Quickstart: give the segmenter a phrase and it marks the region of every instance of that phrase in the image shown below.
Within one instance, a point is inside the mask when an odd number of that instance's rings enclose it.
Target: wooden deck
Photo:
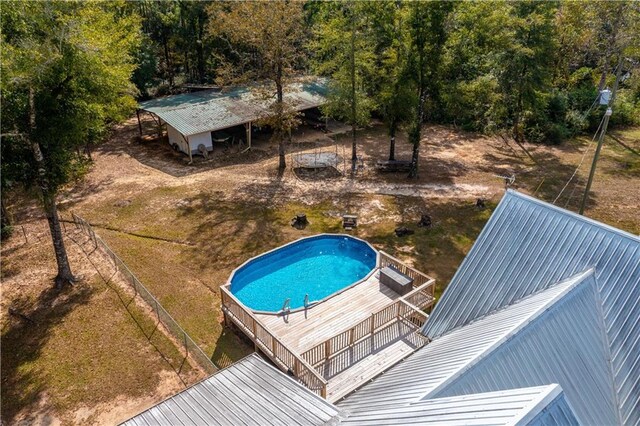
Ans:
[[[304,310],[283,315],[276,315],[255,313],[243,305],[231,294],[227,286],[221,287],[222,305],[226,320],[234,323],[255,342],[256,346],[284,370],[294,374],[300,381],[333,403],[384,371],[425,344],[428,340],[418,332],[428,316],[422,311],[433,304],[434,280],[381,252],[381,261],[376,272],[366,280],[320,303]],[[406,296],[401,296],[378,281],[379,268],[387,265],[393,265],[414,279],[414,290]]]
[[[399,295],[387,287],[379,283],[376,272],[367,280],[321,303],[299,312],[290,313],[287,319],[281,315],[255,314],[258,319],[272,332],[276,335],[290,348],[301,353],[358,323],[397,299]]]

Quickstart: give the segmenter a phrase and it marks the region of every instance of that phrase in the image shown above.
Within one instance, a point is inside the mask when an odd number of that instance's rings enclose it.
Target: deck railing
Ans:
[[[327,381],[303,358],[290,350],[274,335],[246,308],[234,297],[226,286],[220,286],[223,312],[254,341],[255,345],[277,365],[283,370],[291,372],[308,388],[326,399]]]
[[[417,331],[426,322],[428,315],[422,309],[429,307],[433,304],[433,288],[435,281],[427,276],[428,280],[405,296],[400,298],[376,312],[350,328],[318,344],[302,353],[302,357],[313,367],[331,358],[364,339],[372,336],[378,331],[393,322],[401,320]]]

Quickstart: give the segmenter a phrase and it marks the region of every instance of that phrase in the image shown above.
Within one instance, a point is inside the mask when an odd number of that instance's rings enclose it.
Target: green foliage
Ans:
[[[138,17],[122,13],[122,3],[38,2],[5,2],[2,9],[2,123],[3,145],[2,154],[3,172],[9,171],[11,179],[30,185],[35,181],[33,157],[25,151],[29,141],[37,141],[44,156],[45,178],[51,194],[75,176],[85,160],[79,150],[102,139],[110,122],[121,120],[129,115],[135,107],[133,95],[137,92],[129,80],[135,66],[133,57],[138,41]],[[34,94],[34,127],[30,123],[29,90]]]
[[[374,46],[371,36],[371,28],[368,15],[365,10],[368,5],[364,2],[328,2],[323,4],[316,16],[316,24],[314,28],[314,37],[309,48],[315,55],[314,68],[317,73],[331,78],[328,95],[327,103],[322,109],[326,115],[335,117],[350,124],[361,126],[369,123],[371,113],[376,105],[371,93],[371,83],[375,77]]]

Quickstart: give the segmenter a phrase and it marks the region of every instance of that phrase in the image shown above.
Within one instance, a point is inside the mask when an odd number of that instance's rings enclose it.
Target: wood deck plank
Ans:
[[[296,352],[300,353],[353,326],[400,297],[397,293],[380,283],[376,273],[363,282],[321,303],[306,310],[289,314],[287,323],[282,316],[265,314],[255,314],[258,318],[271,332],[275,334],[289,347]]]

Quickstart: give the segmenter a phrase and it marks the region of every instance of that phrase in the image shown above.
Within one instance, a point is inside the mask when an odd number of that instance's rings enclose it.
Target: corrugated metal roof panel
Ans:
[[[378,410],[393,409],[399,406],[411,403],[435,393],[462,374],[503,342],[513,333],[550,305],[592,274],[592,271],[587,271],[537,294],[533,295],[494,313],[438,338],[351,395],[337,404],[348,415],[355,415],[374,409]]]
[[[557,301],[525,326],[519,329],[497,348],[449,383],[439,392],[431,393],[429,397],[443,397],[554,383],[560,384],[577,417],[587,424],[607,425],[619,423],[612,377],[608,362],[609,352],[606,342],[596,283],[593,275],[588,275],[577,287]]]
[[[546,409],[555,410],[550,404],[556,404],[558,400],[562,398],[562,389],[556,384],[546,386],[507,390],[503,391],[433,399],[412,404],[402,405],[392,409],[378,410],[374,409],[349,417],[343,421],[344,424],[369,425],[373,426],[393,424],[450,425],[495,425],[530,424],[529,419],[534,419]]]
[[[247,87],[222,92],[211,90],[196,92],[164,97],[140,103],[140,109],[154,113],[172,127],[185,136],[223,129],[261,119],[266,113],[269,105],[272,101],[266,100],[255,90],[251,90]],[[285,98],[295,109],[299,111],[319,106],[325,103],[326,89],[326,79],[316,79],[312,81],[290,84],[285,91]]]
[[[532,426],[576,426],[580,425],[572,409],[566,399],[564,393],[561,393],[532,419],[525,424]]]
[[[338,409],[265,362],[257,354],[252,354],[220,372],[130,419],[123,424],[128,426],[141,425],[172,425],[176,424],[191,425],[292,425],[321,425],[337,420]]]
[[[640,424],[640,303],[640,238],[513,191],[507,192],[445,291],[424,329],[425,334],[433,338],[452,330],[503,306],[509,305],[525,295],[542,289],[585,268],[594,267],[600,295],[622,421],[627,424]]]

